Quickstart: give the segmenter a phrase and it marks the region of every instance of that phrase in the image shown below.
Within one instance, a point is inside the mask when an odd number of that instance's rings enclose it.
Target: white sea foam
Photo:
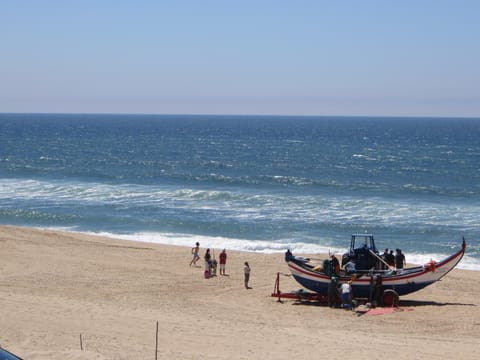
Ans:
[[[154,186],[126,184],[118,185],[99,183],[5,179],[0,179],[0,199],[3,204],[11,204],[12,209],[7,209],[10,219],[24,218],[28,220],[33,218],[54,220],[56,224],[62,223],[61,215],[79,204],[88,208],[91,204],[105,206],[102,210],[112,221],[112,228],[104,227],[110,232],[103,235],[124,239],[184,246],[189,246],[198,241],[206,246],[219,249],[224,247],[233,250],[264,252],[282,252],[289,248],[294,252],[308,254],[334,252],[338,254],[345,252],[346,248],[327,246],[335,242],[327,241],[318,242],[306,238],[312,233],[320,233],[333,227],[345,227],[341,231],[348,231],[353,227],[360,228],[379,227],[396,229],[400,233],[412,229],[417,232],[441,229],[461,229],[461,235],[473,237],[478,232],[477,226],[480,207],[473,203],[437,203],[422,199],[416,202],[398,198],[393,205],[391,200],[382,198],[332,194],[301,196],[287,196],[275,193],[237,192],[226,189],[222,190],[181,188],[158,185]],[[294,223],[293,231],[289,228],[285,231],[298,234],[296,238],[269,240],[246,240],[233,233],[228,237],[181,234],[182,228],[178,228],[179,233],[156,233],[142,232],[143,225],[143,221],[153,217],[152,213],[141,214],[142,218],[129,229],[136,233],[128,235],[117,234],[115,227],[118,223],[118,209],[126,209],[123,215],[131,215],[130,208],[151,209],[164,208],[178,211],[207,210],[198,216],[207,223],[211,214],[218,216],[215,223],[243,224],[247,227],[263,226],[267,227],[282,226],[286,228]],[[448,247],[442,247],[442,253],[407,254],[407,262],[422,264],[432,259],[438,261],[453,253]],[[472,242],[459,268],[480,270],[479,250],[475,247],[478,242]],[[61,208],[59,214],[38,211],[29,207],[34,203],[43,206],[50,203]],[[95,223],[84,223],[67,230],[95,229]],[[435,235],[429,235],[430,245],[426,248],[434,251],[440,248],[434,244]],[[18,199],[25,201],[25,207],[17,209]],[[230,235],[229,229],[220,229],[219,233]],[[69,222],[73,217],[65,217]]]
[[[212,209],[232,210],[229,215],[241,219],[246,217],[253,219],[268,216],[273,219],[282,220],[301,217],[305,221],[316,221],[350,223],[368,223],[393,227],[401,227],[405,224],[426,224],[432,228],[446,224],[469,229],[476,227],[480,207],[473,204],[465,204],[457,205],[453,203],[446,204],[421,201],[414,203],[404,200],[396,200],[394,205],[390,199],[328,195],[303,197],[299,196],[286,197],[282,195],[237,193],[230,191],[187,189],[157,186],[147,186],[127,184],[123,185],[116,185],[96,183],[49,182],[9,179],[11,180],[0,180],[0,198],[9,201],[13,199],[32,200],[41,200],[43,204],[51,201],[57,205],[61,201],[65,207],[71,202],[88,205],[93,204],[109,205],[122,203],[128,206],[138,206],[152,207],[167,203],[179,208]]]
[[[334,254],[340,256],[347,251],[347,248],[327,246],[318,244],[284,240],[272,241],[235,239],[223,237],[216,237],[185,234],[159,233],[152,233],[142,232],[134,234],[115,234],[102,232],[104,233],[87,233],[93,235],[98,235],[113,238],[126,240],[169,245],[191,247],[198,241],[202,248],[220,249],[264,253],[282,253],[289,249],[295,254],[305,254],[309,255],[320,254]],[[410,264],[423,265],[432,260],[437,262],[449,257],[455,250],[450,253],[433,253],[429,254],[411,253],[406,253],[407,261]],[[466,254],[457,266],[458,269],[476,270],[480,270],[480,262]]]

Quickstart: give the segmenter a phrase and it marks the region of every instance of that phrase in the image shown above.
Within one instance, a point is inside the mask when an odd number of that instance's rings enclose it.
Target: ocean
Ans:
[[[408,262],[422,264],[432,259],[440,260],[460,248],[463,236],[467,242],[467,252],[459,268],[480,270],[480,119],[454,118],[425,118],[159,115],[60,114],[0,114],[0,224],[63,230],[102,235],[130,240],[189,246],[198,241],[202,247],[261,252],[283,252],[288,248],[297,253],[345,252],[349,245],[351,233],[374,233],[378,250],[401,248]]]

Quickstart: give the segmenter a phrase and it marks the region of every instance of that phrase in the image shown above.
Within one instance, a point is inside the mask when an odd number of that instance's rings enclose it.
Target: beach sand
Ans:
[[[158,359],[288,359],[292,358],[413,359],[451,358],[460,359],[480,359],[480,291],[479,272],[455,269],[442,280],[421,291],[401,298],[400,311],[376,316],[362,315],[340,309],[332,309],[314,302],[299,303],[288,299],[281,303],[271,297],[277,272],[289,273],[282,254],[264,254],[228,251],[227,276],[203,278],[203,261],[198,262],[199,267],[190,267],[190,248],[118,240],[72,233],[1,226],[0,231],[0,345],[26,359],[155,359],[156,325],[158,320]],[[280,287],[283,292],[297,290],[301,287],[290,277],[281,275]],[[252,270],[249,291],[243,286],[243,264],[249,262]],[[207,244],[200,244],[202,257]],[[217,259],[221,249],[214,249]]]

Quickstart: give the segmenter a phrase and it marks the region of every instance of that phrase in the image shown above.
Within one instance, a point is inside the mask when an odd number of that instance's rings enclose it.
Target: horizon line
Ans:
[[[328,114],[257,114],[253,113],[237,114],[233,113],[229,114],[213,113],[166,113],[132,112],[65,112],[61,111],[57,112],[53,111],[25,112],[10,111],[2,112],[0,110],[0,115],[82,115],[110,115],[129,116],[133,115],[140,116],[192,116],[233,117],[284,117],[321,118],[370,118],[411,119],[476,119],[480,120],[480,116],[450,115],[370,115],[366,114],[350,115]]]

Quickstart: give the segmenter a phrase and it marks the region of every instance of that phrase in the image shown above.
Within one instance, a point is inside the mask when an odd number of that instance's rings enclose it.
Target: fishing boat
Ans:
[[[329,286],[333,281],[338,285],[349,281],[355,298],[374,299],[384,305],[397,305],[400,296],[415,292],[438,281],[455,267],[463,257],[466,247],[466,243],[464,238],[460,249],[455,253],[441,261],[437,262],[432,260],[423,265],[397,269],[387,264],[379,254],[372,234],[353,234],[351,238],[350,250],[342,256],[342,266],[348,261],[355,261],[355,269],[352,273],[333,267],[331,259],[326,259],[320,264],[316,264],[308,258],[295,256],[289,250],[284,257],[295,280],[305,288],[322,296],[327,297]],[[357,246],[360,241],[361,245]]]

